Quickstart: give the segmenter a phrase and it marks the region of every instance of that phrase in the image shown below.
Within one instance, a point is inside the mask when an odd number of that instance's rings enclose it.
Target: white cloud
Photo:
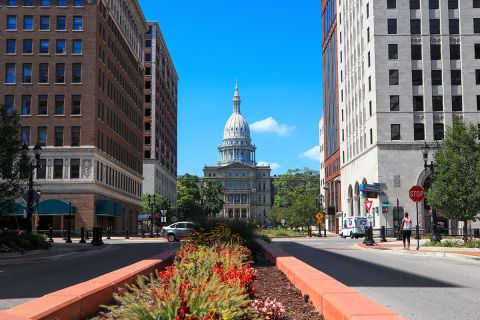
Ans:
[[[274,170],[280,168],[280,165],[279,164],[274,162],[275,163],[268,163],[264,161],[259,161],[257,164],[257,165],[262,166],[267,166],[269,165],[272,170]]]
[[[255,122],[250,125],[250,129],[255,132],[270,132],[275,133],[280,136],[288,136],[295,127],[293,126],[289,126],[285,124],[281,124],[276,121],[273,117],[268,117],[268,118],[258,121]]]
[[[318,145],[300,154],[301,159],[302,158],[307,158],[316,161],[320,161],[320,148]]]

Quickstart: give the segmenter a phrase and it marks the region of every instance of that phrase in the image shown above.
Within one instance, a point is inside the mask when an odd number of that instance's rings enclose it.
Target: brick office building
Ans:
[[[0,103],[4,103],[20,114],[22,142],[32,147],[38,142],[42,146],[41,167],[35,172],[35,182],[41,191],[41,197],[37,212],[40,216],[39,230],[52,226],[56,229],[65,229],[70,202],[75,216],[73,227],[77,231],[82,227],[90,228],[98,226],[115,230],[135,230],[137,215],[141,210],[143,140],[143,43],[147,25],[137,0],[25,0],[11,1],[0,0]]]
[[[145,37],[145,92],[144,135],[144,153],[143,170],[144,174],[143,191],[149,194],[161,193],[172,203],[176,203],[177,195],[176,183],[177,179],[177,88],[178,76],[159,26],[157,22],[148,22],[149,27]]]

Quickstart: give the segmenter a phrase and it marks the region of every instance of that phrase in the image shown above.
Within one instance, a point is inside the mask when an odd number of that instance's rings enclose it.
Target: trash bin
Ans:
[[[479,238],[480,236],[480,229],[474,229],[473,232],[473,234],[475,238]]]

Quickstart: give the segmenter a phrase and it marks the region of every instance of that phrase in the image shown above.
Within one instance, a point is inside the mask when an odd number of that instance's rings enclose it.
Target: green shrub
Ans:
[[[15,252],[22,252],[33,250],[42,249],[46,249],[50,248],[51,244],[47,242],[47,238],[45,235],[34,233],[25,233],[22,231],[19,232],[15,231],[0,231],[0,246],[7,247],[10,251]]]
[[[424,246],[429,247],[445,247],[466,248],[480,248],[480,240],[468,240],[465,242],[462,240],[450,240],[446,239],[448,240],[443,240],[439,242],[433,242],[429,241],[424,244]]]
[[[254,224],[244,221],[239,220],[217,219],[209,219],[202,222],[197,223],[202,230],[206,232],[210,232],[215,229],[219,226],[223,225],[228,227],[231,231],[233,233],[238,235],[246,241],[250,242],[256,237],[255,230],[256,226]]]

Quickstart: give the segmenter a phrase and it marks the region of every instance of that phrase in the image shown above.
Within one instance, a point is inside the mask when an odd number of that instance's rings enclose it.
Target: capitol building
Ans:
[[[225,124],[222,144],[218,148],[218,162],[216,166],[204,166],[204,183],[213,180],[219,181],[224,187],[223,199],[225,204],[219,216],[223,218],[247,220],[263,226],[273,203],[271,170],[270,166],[258,166],[256,160],[256,147],[252,144],[249,126],[245,118],[241,113],[240,106],[241,102],[237,82],[233,99],[233,112]]]

